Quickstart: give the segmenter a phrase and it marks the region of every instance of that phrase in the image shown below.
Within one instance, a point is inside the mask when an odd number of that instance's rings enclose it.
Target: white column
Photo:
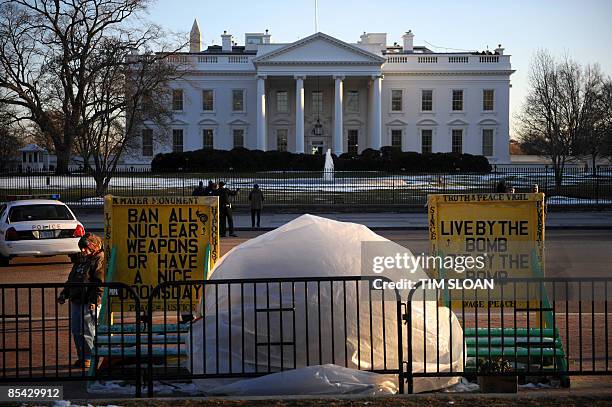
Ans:
[[[381,98],[382,76],[373,76],[373,89],[372,96],[373,100],[371,106],[373,107],[372,112],[372,125],[371,144],[371,148],[375,150],[380,150],[382,142],[381,131],[382,124],[381,113]]]
[[[266,124],[266,106],[265,83],[266,76],[258,76],[257,79],[257,149],[259,150],[266,151],[267,147]]]
[[[343,82],[344,76],[335,76],[335,106],[334,123],[333,146],[333,152],[338,156],[343,153]]]
[[[295,153],[304,153],[304,77],[300,76],[296,76],[296,109],[295,144]]]

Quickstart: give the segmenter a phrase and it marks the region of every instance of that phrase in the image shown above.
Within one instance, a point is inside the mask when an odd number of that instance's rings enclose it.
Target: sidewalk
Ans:
[[[428,228],[426,213],[386,213],[317,213],[317,216],[347,222],[360,223],[374,230],[397,229],[424,230]],[[597,229],[612,230],[612,211],[595,211],[591,212],[581,211],[573,212],[548,212],[546,220],[546,229]],[[102,231],[104,226],[102,209],[94,211],[90,210],[81,211],[77,209],[74,211],[77,217],[84,225],[86,230],[93,231]],[[261,220],[261,230],[268,230],[274,229],[302,215],[285,213],[273,214],[263,212]],[[249,213],[234,213],[234,224],[237,230],[250,230],[251,221]]]

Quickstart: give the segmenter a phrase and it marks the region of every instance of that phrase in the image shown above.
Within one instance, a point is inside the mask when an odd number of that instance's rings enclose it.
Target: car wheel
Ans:
[[[0,255],[0,267],[5,267],[9,266],[10,258],[5,256],[1,254]]]

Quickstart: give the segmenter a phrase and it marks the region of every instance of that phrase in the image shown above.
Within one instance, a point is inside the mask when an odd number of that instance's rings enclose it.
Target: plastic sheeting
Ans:
[[[332,283],[323,282],[303,284],[249,284],[206,288],[200,310],[203,317],[193,324],[187,346],[191,353],[186,365],[194,373],[227,373],[274,372],[295,367],[297,371],[276,373],[265,379],[212,379],[196,380],[197,385],[206,392],[231,395],[318,394],[339,394],[356,392],[358,382],[368,391],[397,392],[397,376],[358,371],[366,370],[398,369],[398,354],[396,301],[377,301],[369,310],[367,282]],[[210,280],[230,280],[288,278],[357,276],[361,274],[361,242],[390,242],[362,225],[335,221],[310,215],[304,215],[277,229],[250,240],[234,248],[217,263],[211,274]],[[455,315],[447,307],[438,307],[435,301],[416,301],[412,306],[413,372],[436,371],[460,370],[463,353],[463,332]],[[459,378],[416,378],[415,392],[440,389],[456,383]],[[292,312],[268,312],[263,315],[255,309],[292,309]],[[407,357],[406,328],[403,332],[403,360]],[[259,346],[255,344],[292,342],[286,346]],[[270,381],[282,376],[282,381],[270,389]],[[413,278],[424,278],[425,274],[420,269]],[[413,253],[397,244],[398,251]],[[333,370],[328,364],[344,366]]]

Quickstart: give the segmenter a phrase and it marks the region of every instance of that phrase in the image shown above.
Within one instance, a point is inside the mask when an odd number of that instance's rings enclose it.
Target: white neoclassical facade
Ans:
[[[221,43],[203,49],[198,24],[194,21],[190,41],[190,51],[173,55],[172,60],[186,67],[185,75],[172,83],[173,121],[167,143],[161,145],[153,141],[151,129],[143,128],[142,160],[146,160],[160,152],[196,150],[204,148],[229,149],[236,147],[265,150],[282,150],[301,153],[320,153],[330,149],[337,155],[347,152],[360,152],[367,148],[378,149],[384,146],[396,146],[404,151],[429,152],[457,152],[484,155],[493,163],[509,163],[509,118],[510,58],[500,46],[493,52],[436,53],[413,44],[414,35],[408,31],[402,38],[401,44],[387,45],[387,35],[383,33],[364,33],[358,43],[348,43],[320,32],[291,43],[272,43],[269,32],[245,34],[245,45],[237,46],[229,33],[222,34]]]

